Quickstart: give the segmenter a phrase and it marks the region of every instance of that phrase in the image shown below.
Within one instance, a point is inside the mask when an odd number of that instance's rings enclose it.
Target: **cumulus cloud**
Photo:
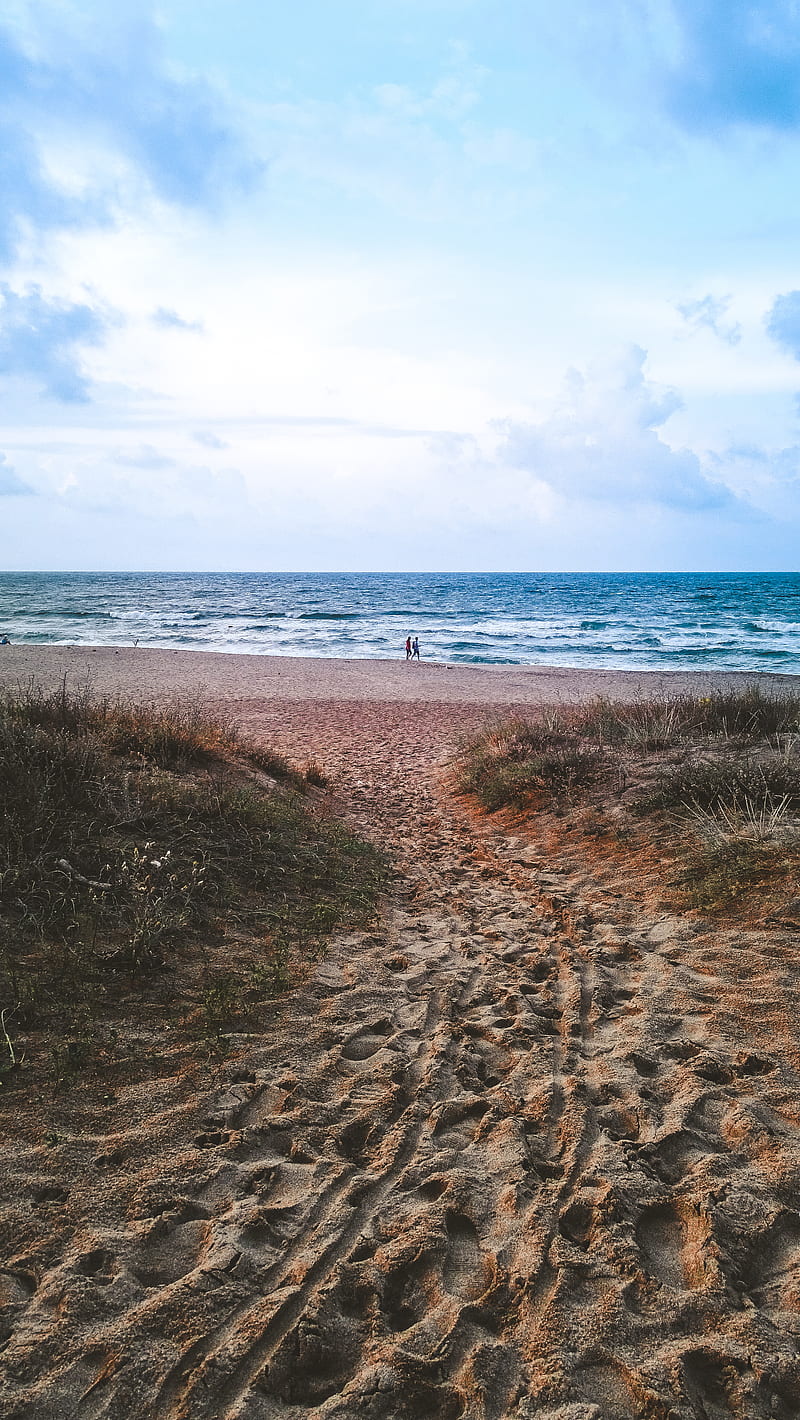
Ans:
[[[569,498],[613,503],[658,504],[677,509],[700,511],[731,507],[735,501],[727,487],[705,475],[697,455],[688,450],[673,450],[658,433],[671,414],[682,406],[679,398],[673,390],[659,390],[644,377],[646,352],[634,346],[616,367],[570,372],[562,399],[548,416],[536,424],[510,420],[500,423],[502,461],[525,470],[556,493]]]
[[[666,96],[673,115],[688,129],[717,131],[737,124],[785,131],[800,124],[800,33],[795,0],[673,0],[673,12],[679,28],[680,58],[671,73]]]
[[[766,318],[766,328],[769,336],[796,358],[800,359],[800,290],[794,290],[776,298]]]
[[[737,323],[725,323],[724,319],[730,303],[730,297],[716,298],[710,294],[699,299],[677,304],[676,308],[692,331],[696,331],[706,327],[725,343],[732,346],[738,344],[741,338],[741,326]]]
[[[89,398],[89,384],[81,366],[80,349],[88,345],[97,345],[104,337],[110,323],[108,316],[86,304],[61,302],[47,298],[38,286],[29,286],[22,294],[13,290],[5,283],[0,283],[0,373],[34,380],[46,393],[68,402],[86,402]]]

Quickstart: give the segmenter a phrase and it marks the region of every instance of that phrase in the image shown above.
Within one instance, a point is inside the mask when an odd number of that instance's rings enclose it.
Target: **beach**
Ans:
[[[393,877],[380,918],[367,932],[340,934],[304,980],[265,1006],[262,1025],[231,1035],[229,1054],[186,1062],[143,1017],[136,1040],[149,1065],[105,1091],[91,1086],[28,1101],[18,1088],[0,1098],[5,1164],[0,1292],[5,1341],[0,1396],[10,1419],[298,1420],[310,1414],[324,1420],[604,1420],[795,1417],[800,1413],[800,987],[796,965],[799,923],[788,910],[756,923],[719,922],[663,905],[657,852],[647,880],[623,873],[614,857],[511,816],[486,817],[453,791],[448,769],[460,738],[490,721],[600,697],[634,699],[756,684],[768,691],[800,690],[800,676],[592,670],[278,657],[129,648],[12,645],[0,648],[0,689],[37,684],[160,704],[179,697],[233,720],[242,738],[321,765],[331,784],[325,804],[387,852]]]

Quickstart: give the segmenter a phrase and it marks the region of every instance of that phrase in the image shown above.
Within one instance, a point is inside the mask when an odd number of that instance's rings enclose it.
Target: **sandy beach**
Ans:
[[[140,1026],[150,1069],[105,1095],[90,1089],[20,1103],[19,1089],[0,1098],[4,1146],[0,1272],[1,1400],[9,1420],[296,1420],[311,1415],[323,1420],[718,1420],[800,1416],[800,1089],[798,925],[788,919],[766,926],[723,925],[664,908],[656,881],[632,885],[610,859],[554,846],[531,824],[485,819],[452,793],[446,769],[460,735],[494,718],[601,695],[628,698],[758,682],[767,689],[800,689],[800,677],[623,672],[296,659],[150,650],[16,645],[0,648],[0,686],[66,684],[147,701],[188,696],[234,719],[243,735],[325,767],[337,811],[388,853],[395,873],[382,916],[372,931],[337,937],[309,980],[269,1006],[260,1029],[232,1035],[230,1055],[177,1070],[168,1042]]]

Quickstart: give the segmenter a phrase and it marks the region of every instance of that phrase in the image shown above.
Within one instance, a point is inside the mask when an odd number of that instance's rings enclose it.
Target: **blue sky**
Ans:
[[[794,0],[758,5],[735,0],[468,0],[214,0],[8,0],[0,25],[0,509],[8,569],[477,570],[797,569],[800,523],[800,10]]]

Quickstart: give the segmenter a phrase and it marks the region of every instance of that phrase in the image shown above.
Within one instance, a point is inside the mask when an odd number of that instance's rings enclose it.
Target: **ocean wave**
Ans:
[[[516,660],[511,660],[505,657],[494,657],[487,655],[472,655],[468,656],[458,653],[454,653],[446,659],[463,664],[473,664],[510,665],[523,664],[523,662]]]
[[[326,621],[338,621],[361,620],[364,614],[360,612],[302,612],[296,614],[298,620]]]
[[[106,611],[92,610],[79,610],[68,608],[24,609],[15,614],[24,620],[35,618],[39,620],[60,619],[67,621],[89,619],[101,621],[113,621],[118,619],[115,614]]]

